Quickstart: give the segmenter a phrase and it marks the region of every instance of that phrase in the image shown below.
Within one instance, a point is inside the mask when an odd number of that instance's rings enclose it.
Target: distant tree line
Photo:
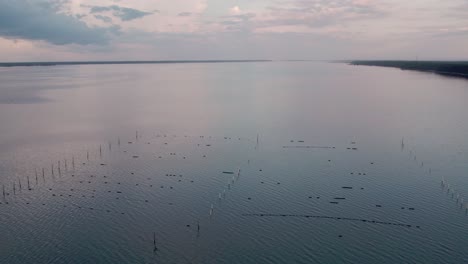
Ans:
[[[353,61],[349,64],[354,65],[379,66],[384,67],[390,67],[399,68],[403,70],[414,70],[418,71],[431,72],[443,75],[454,76],[460,77],[468,79],[468,62],[464,61],[394,61],[390,60],[372,61],[368,61],[361,60],[357,61]]]

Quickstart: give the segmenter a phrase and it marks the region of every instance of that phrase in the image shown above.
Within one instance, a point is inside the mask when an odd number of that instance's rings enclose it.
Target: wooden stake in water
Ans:
[[[18,178],[19,182],[19,186],[21,192],[22,189],[21,180],[19,179]]]
[[[3,197],[5,201],[5,186],[3,184]]]
[[[36,167],[35,169],[35,173],[36,183],[36,187],[38,183],[38,175]]]
[[[75,169],[75,163],[74,156],[72,156],[72,167],[74,171]]]
[[[87,159],[89,162],[89,151],[87,151]]]
[[[118,145],[120,148],[121,142],[119,136],[118,139]]]
[[[42,168],[42,175],[44,183],[45,183],[45,170],[46,169]]]
[[[65,158],[64,162],[65,170],[68,171],[67,166],[67,161]]]
[[[255,149],[258,149],[259,143],[259,134],[257,134],[256,143]]]
[[[100,157],[102,157],[102,147],[100,144],[99,149]]]
[[[15,196],[16,194],[16,184],[14,181],[13,186],[13,192]]]
[[[138,131],[136,131],[136,139],[138,142]]]
[[[30,185],[29,175],[28,177],[27,175],[27,182],[28,190],[31,190]]]
[[[153,252],[156,252],[158,249],[156,243],[156,235],[154,231],[153,234]]]
[[[51,168],[51,173],[54,178],[54,167],[52,163]]]
[[[58,164],[58,172],[60,178],[61,176],[61,164],[59,159]]]

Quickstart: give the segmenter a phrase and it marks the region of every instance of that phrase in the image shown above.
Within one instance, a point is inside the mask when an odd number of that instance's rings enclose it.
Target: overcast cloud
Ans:
[[[110,28],[102,27],[90,27],[84,22],[75,17],[60,12],[63,3],[60,1],[54,1],[0,0],[0,36],[9,39],[42,40],[56,45],[75,44],[85,45],[90,44],[104,45],[108,43],[109,39],[108,33]],[[6,51],[2,49],[2,53]]]
[[[181,59],[351,59],[355,58],[376,59],[388,58],[393,59],[468,59],[468,0],[279,0],[0,0],[0,61],[60,60]]]

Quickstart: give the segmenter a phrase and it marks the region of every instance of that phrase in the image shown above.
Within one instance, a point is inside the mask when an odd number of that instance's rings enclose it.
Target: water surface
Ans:
[[[468,201],[468,144],[466,140],[468,133],[468,84],[466,80],[394,69],[311,62],[253,62],[249,63],[122,65],[95,65],[0,68],[0,180],[6,193],[0,202],[0,263],[467,263],[468,217],[462,201]],[[155,233],[157,249],[153,253]]]

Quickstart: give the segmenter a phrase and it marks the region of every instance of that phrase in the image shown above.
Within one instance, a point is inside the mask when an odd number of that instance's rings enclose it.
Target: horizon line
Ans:
[[[342,63],[365,62],[433,62],[458,63],[462,62],[466,64],[467,60],[411,60],[389,59],[370,59],[333,60],[305,59],[236,59],[214,60],[207,59],[209,60],[106,60],[98,61],[100,60],[82,61],[34,61],[26,62],[28,61],[10,62],[0,62],[0,68],[5,67],[11,67],[56,66],[79,65],[114,65],[137,64],[180,64],[184,63],[188,64],[193,63],[241,63],[264,62],[323,62]]]
[[[230,63],[253,62],[270,62],[274,60],[257,59],[253,60],[248,60],[244,59],[242,60],[108,60],[98,61],[100,60],[92,61],[42,61],[20,62],[0,62],[0,67],[5,67],[38,66],[52,66],[75,65],[96,65],[129,64],[160,64],[183,63]]]

